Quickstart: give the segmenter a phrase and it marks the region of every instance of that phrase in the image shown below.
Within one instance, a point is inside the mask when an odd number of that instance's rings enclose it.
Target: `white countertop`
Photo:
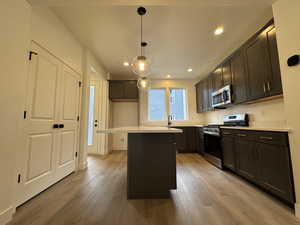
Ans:
[[[288,128],[275,128],[259,127],[238,127],[240,126],[235,127],[225,126],[221,126],[221,128],[226,129],[233,129],[244,130],[248,130],[265,131],[282,132],[290,132],[288,133],[292,132],[292,130]]]
[[[171,127],[202,127],[206,125],[196,124],[182,124],[180,125],[171,125]]]
[[[183,130],[179,129],[164,127],[154,127],[139,126],[135,127],[125,127],[111,128],[102,130],[98,130],[97,133],[111,134],[122,133],[182,133],[182,131]]]

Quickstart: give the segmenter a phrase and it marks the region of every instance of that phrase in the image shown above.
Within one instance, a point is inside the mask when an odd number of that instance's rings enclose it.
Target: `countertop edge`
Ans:
[[[288,128],[272,128],[256,127],[236,127],[224,126],[219,127],[222,129],[230,129],[241,130],[245,130],[262,131],[278,132],[282,132],[291,133],[292,131],[292,129]]]

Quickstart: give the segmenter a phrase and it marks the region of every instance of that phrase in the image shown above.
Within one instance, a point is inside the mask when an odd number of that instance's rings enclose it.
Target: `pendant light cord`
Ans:
[[[144,16],[141,15],[141,43],[140,41],[141,49],[141,56],[143,56],[143,48],[142,44],[143,40],[143,18],[142,17]]]

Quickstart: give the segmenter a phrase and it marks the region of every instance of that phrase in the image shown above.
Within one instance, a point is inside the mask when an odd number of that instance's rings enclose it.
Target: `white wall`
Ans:
[[[45,48],[77,72],[82,74],[83,48],[79,41],[77,41],[73,34],[69,31],[59,19],[51,10],[47,8],[33,7],[32,10],[31,35],[31,39],[35,41],[43,47]]]
[[[300,0],[280,0],[273,5],[274,18],[277,29],[277,37],[280,60],[285,101],[285,109],[288,126],[289,126],[294,130],[290,135],[290,142],[292,158],[295,185],[297,202],[296,207],[296,215],[300,217],[300,160],[300,119],[299,115],[300,109],[299,99],[300,69],[300,65],[293,67],[288,67],[286,62],[289,57],[295,54],[300,55],[300,12]]]
[[[205,122],[205,117],[201,114],[197,114],[196,105],[196,91],[195,86],[194,86],[196,82],[193,80],[153,80],[151,84],[152,89],[153,88],[186,88],[187,92],[188,115],[188,120],[184,122],[173,122],[173,125],[180,124],[201,124]],[[147,93],[141,91],[140,96],[140,124],[143,125],[148,125],[152,126],[156,125],[165,126],[168,124],[165,122],[152,122],[148,121],[148,97]]]
[[[16,152],[23,147],[22,142],[22,126],[25,97],[25,87],[27,72],[27,51],[29,46],[30,26],[30,7],[25,0],[2,0],[0,10],[0,25],[1,29],[0,42],[0,48],[2,52],[0,56],[1,79],[0,84],[0,119],[1,123],[0,138],[0,221],[0,225],[5,224],[10,217],[14,210],[13,193],[17,182],[16,167]]]
[[[134,126],[138,126],[139,122],[138,120],[139,116],[139,104],[136,102],[112,102],[112,113],[113,111],[112,118],[112,127],[123,127]],[[127,150],[127,135],[125,134],[116,134],[112,135],[112,142],[111,149],[114,150]]]
[[[218,110],[210,112],[205,113],[205,119],[206,123],[211,124],[223,124],[223,116],[228,114],[249,113],[249,118],[250,126],[258,127],[273,128],[286,128],[287,124],[285,116],[284,105],[284,100],[282,99],[275,100],[247,105],[248,104],[239,105],[229,108],[225,110]]]

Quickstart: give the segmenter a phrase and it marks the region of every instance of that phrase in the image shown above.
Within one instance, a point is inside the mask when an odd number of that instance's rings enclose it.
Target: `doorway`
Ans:
[[[108,91],[107,82],[108,81],[101,79],[97,80],[91,80],[89,87],[89,102],[88,123],[87,142],[87,146],[88,154],[95,154],[102,155],[107,153],[107,141],[108,143],[107,135],[103,134],[97,134],[97,129],[105,129],[107,125],[108,114],[107,113],[108,108],[107,104],[108,104],[107,98],[108,96],[106,92]]]

